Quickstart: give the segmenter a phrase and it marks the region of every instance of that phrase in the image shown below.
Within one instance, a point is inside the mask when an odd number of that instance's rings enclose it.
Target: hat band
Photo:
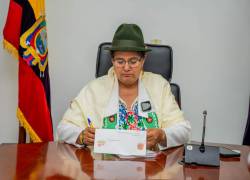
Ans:
[[[144,44],[141,43],[137,41],[131,40],[116,40],[112,42],[112,46],[115,47],[115,46],[119,46],[128,47],[126,46],[133,47],[137,47],[144,48]]]

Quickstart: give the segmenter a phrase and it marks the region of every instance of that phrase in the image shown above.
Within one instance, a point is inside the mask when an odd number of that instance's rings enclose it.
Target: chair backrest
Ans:
[[[147,44],[148,49],[149,48],[153,50],[149,52],[148,51],[147,56],[144,65],[144,70],[158,74],[160,74],[170,82],[172,77],[172,69],[173,65],[172,54],[172,49],[170,46],[160,45],[155,45]],[[111,60],[111,56],[109,50],[104,49],[111,46],[111,42],[107,42],[99,45],[97,58],[96,71],[96,77],[99,77],[104,75],[107,74],[108,70],[112,65]]]
[[[162,75],[162,76],[171,83],[173,64],[173,60],[172,49],[170,46],[164,45],[158,45],[146,44],[148,48],[152,49],[152,51],[148,52],[145,61],[144,66],[144,70],[147,71]],[[96,66],[96,77],[100,77],[107,74],[108,70],[112,66],[111,57],[109,50],[106,50],[107,47],[111,47],[111,43],[110,42],[107,42],[100,44],[98,50]],[[181,102],[180,89],[178,85],[176,84],[170,83],[172,92],[174,95],[178,104],[180,108],[181,106]]]

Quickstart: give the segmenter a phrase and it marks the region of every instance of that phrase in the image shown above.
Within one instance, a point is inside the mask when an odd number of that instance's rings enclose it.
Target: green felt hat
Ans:
[[[114,37],[113,36],[112,46],[109,48],[105,48],[112,51],[139,51],[144,52],[151,51],[151,49],[149,49],[145,46],[144,41],[143,35],[141,30],[139,26],[135,24],[121,24],[116,31]]]

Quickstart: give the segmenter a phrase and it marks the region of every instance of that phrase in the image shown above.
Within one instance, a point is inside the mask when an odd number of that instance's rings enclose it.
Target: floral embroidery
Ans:
[[[131,111],[127,110],[126,106],[120,99],[119,102],[119,123],[118,121],[119,127],[117,128],[121,129],[134,130],[145,130],[144,124],[142,119],[143,118],[138,115],[138,103],[137,101],[133,104],[132,109]]]
[[[155,112],[150,112],[148,113],[148,117],[145,117],[139,116],[138,111],[138,101],[135,102],[131,109],[133,110],[129,111],[126,107],[126,104],[121,100],[119,100],[119,113],[107,116],[103,118],[103,124],[102,128],[109,129],[116,129],[135,130],[144,130],[148,128],[159,128],[157,115],[156,114]],[[118,114],[119,114],[119,118],[118,119]]]

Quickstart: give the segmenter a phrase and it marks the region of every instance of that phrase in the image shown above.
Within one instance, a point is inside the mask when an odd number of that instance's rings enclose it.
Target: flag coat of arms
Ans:
[[[50,101],[50,84],[48,64],[48,59],[47,36],[46,25],[44,0],[10,0],[9,9],[5,26],[3,32],[4,39],[3,42],[4,48],[12,54],[17,59],[19,64],[18,81],[18,101],[17,116],[20,123],[23,126],[33,142],[40,142],[53,141],[53,132]]]

